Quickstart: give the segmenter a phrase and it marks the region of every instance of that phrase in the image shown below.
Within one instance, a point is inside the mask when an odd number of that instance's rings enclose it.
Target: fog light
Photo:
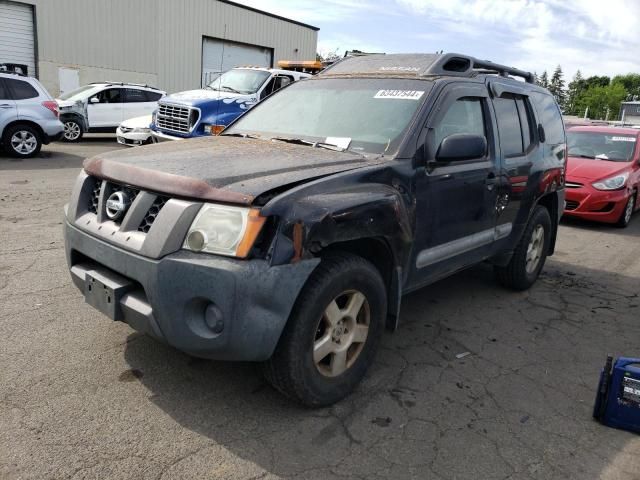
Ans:
[[[206,307],[205,314],[205,323],[214,333],[218,334],[222,332],[224,328],[224,324],[222,312],[215,304],[211,303]]]
[[[193,230],[195,231],[190,232],[187,238],[187,243],[190,249],[194,251],[201,251],[205,246],[207,241],[206,236],[202,231],[198,230]]]

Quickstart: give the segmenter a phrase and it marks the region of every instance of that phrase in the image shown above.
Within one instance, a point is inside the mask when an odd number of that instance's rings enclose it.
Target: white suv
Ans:
[[[146,85],[126,83],[102,82],[87,85],[62,95],[56,100],[60,108],[60,118],[64,125],[64,140],[72,142],[79,141],[85,132],[96,133],[114,133],[120,123],[130,118],[151,114],[157,107],[157,101],[164,96],[165,92]]]
[[[0,71],[0,141],[7,152],[17,157],[28,158],[37,155],[43,145],[60,138],[64,128],[58,118],[58,107],[56,103],[46,90],[35,78],[27,77],[20,74]]]

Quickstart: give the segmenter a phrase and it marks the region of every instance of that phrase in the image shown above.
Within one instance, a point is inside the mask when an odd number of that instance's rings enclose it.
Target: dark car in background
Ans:
[[[114,320],[118,320],[192,355],[212,359],[263,362],[266,378],[281,392],[309,406],[333,404],[354,389],[372,362],[384,329],[399,327],[402,296],[479,262],[493,263],[499,281],[510,289],[523,290],[535,283],[548,255],[553,254],[564,198],[566,139],[559,108],[548,91],[533,84],[533,74],[457,54],[391,55],[347,57],[311,79],[294,83],[265,99],[229,126],[222,135],[108,153],[86,160],[65,210],[66,253],[72,278],[87,302]]]

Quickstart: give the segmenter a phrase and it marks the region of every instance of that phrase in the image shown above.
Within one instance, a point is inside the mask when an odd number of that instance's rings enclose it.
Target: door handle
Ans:
[[[0,104],[0,108],[4,109],[13,108],[13,106],[9,104]]]
[[[487,177],[485,181],[486,186],[488,191],[493,191],[497,182],[497,178],[495,174],[496,173],[490,172]]]

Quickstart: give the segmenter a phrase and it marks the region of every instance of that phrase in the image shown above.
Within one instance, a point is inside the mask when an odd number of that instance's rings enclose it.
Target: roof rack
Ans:
[[[158,90],[160,90],[158,88],[147,84],[128,82],[103,81],[99,81],[101,82],[92,82],[88,84],[91,85],[99,85],[97,84],[113,85],[128,86],[126,85],[132,86],[136,86],[153,89]]]
[[[480,60],[471,56],[452,53],[439,55],[423,74],[432,75],[444,75],[459,74],[463,76],[469,76],[473,74],[497,74],[504,77],[514,76],[522,78],[528,83],[534,83],[534,78],[532,73],[486,60]]]
[[[505,77],[513,76],[522,78],[528,83],[534,83],[534,78],[532,73],[484,60],[480,60],[470,56],[453,53],[439,54],[375,54],[347,57],[340,59],[328,67],[322,72],[330,75],[375,74],[382,74],[408,76],[456,76],[469,77],[479,74],[495,74]]]

